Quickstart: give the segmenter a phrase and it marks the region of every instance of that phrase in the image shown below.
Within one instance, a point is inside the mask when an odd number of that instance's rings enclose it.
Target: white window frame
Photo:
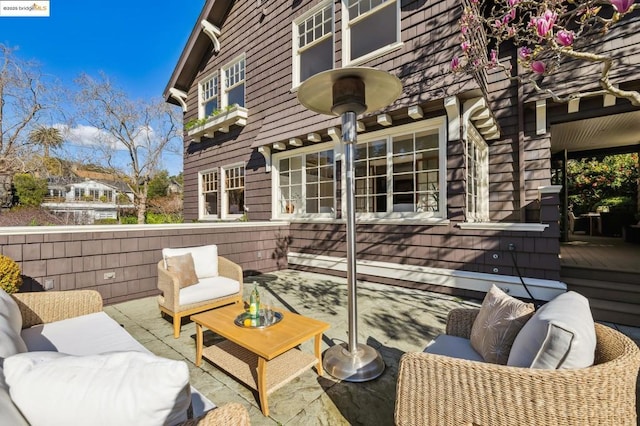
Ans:
[[[247,75],[246,70],[246,55],[243,53],[236,57],[221,68],[220,83],[221,100],[220,109],[225,108],[229,105],[228,100],[228,92],[233,89],[241,85],[244,85],[244,94],[243,105],[239,105],[246,108],[246,95],[247,91],[246,80]],[[242,61],[244,65],[244,75],[243,79],[233,83],[234,84],[227,85],[227,73],[233,66]]]
[[[244,206],[246,206],[246,164],[242,162],[226,165],[220,168],[219,183],[219,189],[221,196],[221,219],[237,219],[243,216],[245,212],[244,211],[233,214],[228,213],[229,205],[228,193],[229,189],[226,182],[227,181],[226,176],[227,171],[241,167],[243,170],[243,188],[245,195],[245,201]]]
[[[205,194],[216,192],[216,199],[219,200],[220,186],[220,171],[216,168],[211,169],[203,170],[198,172],[198,197],[199,205],[198,209],[199,213],[199,219],[204,220],[218,219],[218,213],[212,214],[207,212],[205,206],[206,205]],[[215,185],[216,189],[209,191],[204,192],[205,175],[211,174],[215,172]],[[219,204],[218,202],[215,204]]]
[[[447,121],[445,116],[430,119],[369,133],[359,135],[357,144],[365,143],[386,138],[387,148],[387,212],[377,212],[367,213],[355,212],[359,221],[374,221],[382,219],[414,219],[427,221],[431,219],[441,220],[446,219],[447,195],[446,169],[447,163],[447,142],[446,131]],[[411,133],[423,132],[437,130],[438,134],[438,152],[439,162],[438,179],[439,183],[438,190],[438,212],[393,212],[393,158],[392,145],[393,137]],[[342,180],[342,194],[346,194],[346,181]],[[346,211],[346,198],[342,197],[342,211]],[[346,165],[342,161],[342,176],[346,174]]]
[[[401,25],[402,21],[401,16],[400,0],[387,0],[383,3],[360,15],[352,19],[349,16],[347,0],[342,0],[342,62],[344,66],[358,65],[397,49],[401,48],[403,44],[401,37]],[[357,58],[351,58],[351,26],[367,18],[386,7],[395,7],[397,19],[396,36],[396,40],[394,43],[387,45],[367,54]]]
[[[335,31],[335,15],[334,2],[329,0],[321,3],[296,19],[292,23],[292,32],[293,36],[292,49],[292,71],[293,75],[292,82],[293,89],[296,89],[302,82],[300,78],[300,54],[309,49],[315,46],[321,42],[331,38],[332,42],[332,56],[331,60],[332,64],[332,68],[335,67],[335,41],[334,37]],[[323,10],[329,6],[330,7],[331,25],[331,32],[320,37],[307,44],[301,48],[299,46],[299,25]]]
[[[272,217],[276,219],[320,219],[324,220],[329,219],[334,219],[336,215],[337,200],[336,191],[336,185],[338,154],[335,149],[334,143],[328,142],[273,155],[272,160]],[[325,151],[333,151],[333,173],[334,177],[333,184],[333,203],[332,212],[322,213],[307,213],[305,204],[306,200],[306,179],[305,166],[304,162],[302,163],[301,198],[303,201],[301,208],[296,210],[292,213],[281,212],[280,195],[280,160],[309,154],[318,153]]]
[[[467,136],[465,146],[465,169],[466,187],[465,191],[466,201],[466,216],[468,222],[484,222],[489,221],[489,181],[488,160],[489,152],[487,143],[473,125],[468,125]],[[470,183],[469,176],[473,173],[473,178]],[[475,198],[475,204],[471,198]]]
[[[218,102],[218,110],[221,107],[220,102],[219,90],[220,88],[220,77],[217,69],[215,72],[211,73],[198,82],[198,118],[205,118],[205,104],[211,100],[215,98]],[[205,99],[204,98],[206,91],[204,86],[211,81],[215,81],[214,85],[215,87],[215,94]]]

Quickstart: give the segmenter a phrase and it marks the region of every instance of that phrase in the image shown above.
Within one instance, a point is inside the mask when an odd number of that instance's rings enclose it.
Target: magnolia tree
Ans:
[[[477,74],[490,69],[502,69],[510,79],[516,79],[532,85],[538,92],[545,92],[558,102],[566,102],[572,99],[608,94],[627,99],[635,106],[640,106],[640,92],[620,89],[609,79],[615,60],[609,53],[595,53],[593,43],[608,33],[611,28],[639,6],[632,0],[571,0],[567,1],[499,0],[492,1],[468,0],[459,23],[461,31],[461,55],[452,59],[451,66],[454,71]],[[566,60],[576,60],[597,65],[601,71],[598,77],[599,89],[560,96],[550,88],[542,87],[540,83],[541,77],[555,73]],[[499,61],[501,48],[517,48],[517,59],[523,71],[513,75],[510,63]]]

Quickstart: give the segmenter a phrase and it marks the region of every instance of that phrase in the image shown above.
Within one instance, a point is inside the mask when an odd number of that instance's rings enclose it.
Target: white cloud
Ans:
[[[107,145],[117,150],[128,150],[125,146],[111,135],[104,131],[92,126],[80,125],[73,127],[63,124],[57,124],[53,126],[59,129],[67,142],[74,145],[84,147],[99,146],[103,146]],[[134,137],[134,142],[139,146],[152,146],[156,137],[154,129],[149,126],[139,128]]]
[[[119,150],[125,149],[118,141],[106,132],[92,126],[80,125],[73,127],[63,124],[57,124],[53,126],[58,128],[67,142],[71,144],[83,147],[99,146],[110,145]]]

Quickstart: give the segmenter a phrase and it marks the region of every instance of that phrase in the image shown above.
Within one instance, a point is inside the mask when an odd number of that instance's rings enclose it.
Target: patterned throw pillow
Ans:
[[[505,365],[508,359],[510,350],[517,335],[521,329],[533,314],[534,310],[533,304],[520,301],[508,295],[494,285],[485,297],[477,317],[472,327],[470,339],[472,347],[481,355],[486,362]]]
[[[167,266],[167,270],[177,275],[180,287],[181,289],[198,283],[199,280],[195,272],[195,268],[193,258],[190,252],[182,255],[169,257],[166,258]]]

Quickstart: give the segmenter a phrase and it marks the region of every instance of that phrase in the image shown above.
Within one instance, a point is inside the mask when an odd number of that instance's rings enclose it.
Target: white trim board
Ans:
[[[384,262],[364,260],[357,260],[357,272],[362,274],[422,283],[460,289],[487,292],[493,284],[514,297],[529,298],[526,292],[517,276],[472,272]],[[345,258],[289,252],[288,257],[289,264],[343,272],[347,270],[347,263]],[[567,291],[566,284],[559,281],[523,277],[532,294],[536,299],[547,301]]]

